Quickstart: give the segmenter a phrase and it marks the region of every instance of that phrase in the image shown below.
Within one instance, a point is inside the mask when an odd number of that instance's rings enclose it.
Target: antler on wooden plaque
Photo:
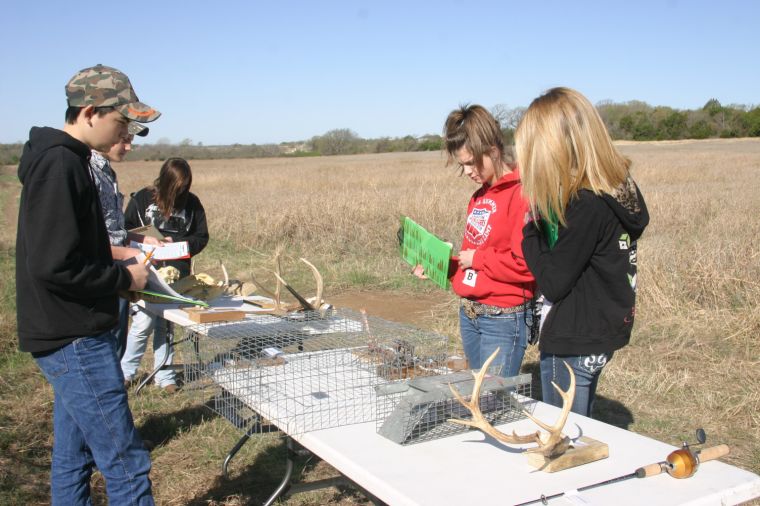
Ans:
[[[472,372],[475,380],[472,393],[468,401],[450,385],[449,386],[456,399],[472,413],[472,420],[450,419],[451,422],[479,429],[485,433],[502,442],[510,444],[522,444],[535,443],[537,447],[526,449],[527,453],[539,453],[547,457],[555,457],[564,453],[570,445],[570,439],[561,432],[565,424],[572,406],[575,392],[575,376],[568,363],[564,363],[570,374],[570,384],[567,391],[563,391],[552,381],[553,386],[559,393],[564,401],[561,413],[554,425],[549,425],[539,420],[523,409],[524,414],[546,432],[537,431],[527,435],[518,435],[513,431],[511,435],[501,432],[490,424],[485,418],[480,409],[480,391],[489,367],[498,354],[498,347],[477,373]]]

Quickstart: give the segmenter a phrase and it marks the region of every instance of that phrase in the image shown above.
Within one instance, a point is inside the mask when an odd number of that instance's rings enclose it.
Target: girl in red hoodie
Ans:
[[[470,199],[463,241],[456,268],[451,280],[453,289],[461,298],[460,325],[464,351],[471,369],[479,369],[496,348],[501,349],[493,365],[500,367],[502,376],[518,375],[527,344],[528,328],[532,321],[531,304],[534,288],[534,279],[524,259],[521,244],[529,206],[522,196],[518,167],[509,158],[504,148],[502,132],[496,119],[481,105],[469,105],[452,111],[445,122],[444,137],[448,157],[447,166],[456,162],[464,173],[480,186]]]

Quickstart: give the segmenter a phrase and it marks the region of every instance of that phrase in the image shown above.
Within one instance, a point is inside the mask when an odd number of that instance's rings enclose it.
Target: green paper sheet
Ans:
[[[443,289],[448,289],[450,285],[448,277],[449,263],[452,252],[452,245],[443,241],[416,223],[408,217],[402,217],[401,222],[403,233],[403,240],[401,244],[401,257],[412,266],[422,265],[426,276]]]

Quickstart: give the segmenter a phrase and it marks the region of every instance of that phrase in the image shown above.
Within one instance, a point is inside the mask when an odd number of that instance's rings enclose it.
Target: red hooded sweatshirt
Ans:
[[[526,264],[522,250],[523,229],[529,209],[528,202],[522,197],[519,170],[515,170],[502,176],[493,186],[484,185],[474,193],[469,203],[462,250],[475,249],[472,268],[463,271],[457,268],[451,280],[453,289],[457,295],[485,304],[501,307],[511,307],[519,305],[532,298],[535,286],[533,277]]]

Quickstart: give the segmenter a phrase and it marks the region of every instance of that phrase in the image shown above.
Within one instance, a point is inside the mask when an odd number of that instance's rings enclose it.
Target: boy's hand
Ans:
[[[147,284],[149,269],[149,264],[146,265],[138,261],[137,263],[133,263],[126,266],[132,279],[129,289],[131,291],[136,291],[144,288]]]

